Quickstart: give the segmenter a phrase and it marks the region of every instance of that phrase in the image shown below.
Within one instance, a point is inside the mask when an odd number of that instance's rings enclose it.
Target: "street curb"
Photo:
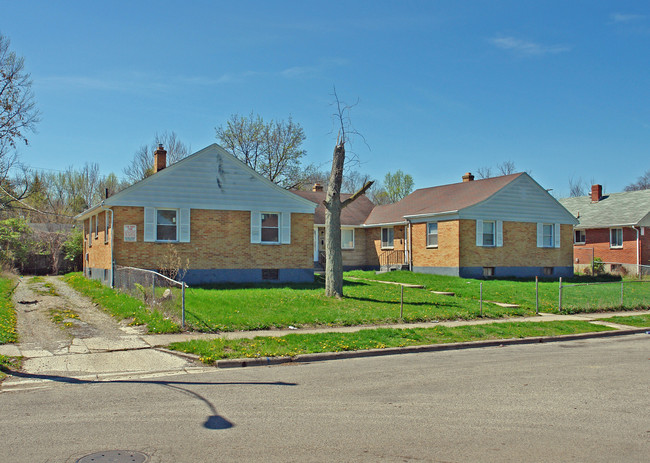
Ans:
[[[352,351],[318,353],[308,354],[303,354],[293,357],[268,357],[219,360],[213,365],[217,368],[230,368],[277,365],[287,363],[305,363],[321,361],[394,355],[402,354],[430,352],[504,346],[569,341],[620,336],[646,333],[649,328],[640,328],[636,329],[621,330],[542,337],[516,338],[443,344],[439,344]]]

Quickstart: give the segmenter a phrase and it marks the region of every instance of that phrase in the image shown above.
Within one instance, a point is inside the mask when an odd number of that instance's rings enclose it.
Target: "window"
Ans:
[[[495,270],[495,268],[493,267],[483,267],[483,276],[486,277],[490,277],[494,276]]]
[[[156,212],[156,241],[177,241],[177,210],[158,209]]]
[[[623,246],[623,229],[621,228],[613,228],[611,229],[610,230],[610,248],[622,248]]]
[[[586,234],[585,230],[575,230],[574,233],[574,244],[585,244],[586,240]]]
[[[98,229],[99,215],[97,215],[95,216],[94,225],[94,238],[97,239],[98,239]]]
[[[495,246],[495,221],[483,221],[483,246]]]
[[[542,247],[554,247],[554,224],[543,224],[542,233]]]
[[[341,229],[341,245],[342,249],[354,249],[355,242],[354,241],[354,229]]]
[[[554,271],[554,267],[543,267],[543,276],[553,276]]]
[[[262,269],[262,280],[268,281],[269,280],[279,280],[279,269]]]
[[[438,223],[427,223],[427,247],[438,247]]]
[[[279,214],[275,213],[261,213],[261,243],[279,243]]]
[[[392,228],[382,228],[381,231],[381,247],[384,248],[393,248],[394,246],[394,229]]]
[[[92,226],[93,220],[92,215],[89,219],[88,234],[88,247],[92,247]]]

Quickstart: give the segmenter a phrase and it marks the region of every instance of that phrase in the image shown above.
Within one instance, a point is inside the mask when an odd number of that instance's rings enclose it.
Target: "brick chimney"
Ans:
[[[164,149],[162,144],[158,144],[158,148],[154,153],[154,174],[162,170],[166,167],[166,156],[167,152]]]
[[[602,198],[602,185],[598,184],[594,184],[591,188],[591,202],[594,203],[600,201]]]
[[[469,171],[462,176],[462,180],[463,182],[467,182],[474,181],[474,175],[472,175]]]
[[[323,191],[323,185],[322,185],[319,183],[315,183],[313,186],[312,191],[315,192],[319,192]]]

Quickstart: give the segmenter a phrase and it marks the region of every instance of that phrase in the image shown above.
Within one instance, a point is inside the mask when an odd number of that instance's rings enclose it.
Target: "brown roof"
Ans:
[[[358,226],[363,224],[375,206],[365,195],[362,195],[342,210],[341,217],[341,225],[352,226]],[[315,211],[314,224],[321,225],[325,223],[325,208],[323,204],[326,195],[326,191],[305,191],[291,190],[295,194],[318,204],[318,206]],[[350,197],[352,194],[341,194],[341,200],[343,201]]]
[[[365,221],[365,225],[373,225],[404,222],[406,216],[423,214],[432,214],[460,210],[478,203],[488,198],[518,177],[523,174],[518,173],[509,175],[421,189],[415,191],[397,203],[375,207]]]

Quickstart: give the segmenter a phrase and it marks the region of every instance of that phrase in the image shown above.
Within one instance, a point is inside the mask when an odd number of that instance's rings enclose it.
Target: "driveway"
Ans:
[[[78,377],[91,375],[99,378],[113,375],[182,372],[198,367],[193,362],[185,358],[155,349],[143,339],[145,327],[129,326],[128,321],[118,322],[91,301],[71,288],[59,277],[49,277],[35,279],[28,277],[21,278],[13,296],[17,313],[19,344],[0,346],[0,354],[24,357],[23,372],[29,375]],[[24,378],[13,376],[5,380],[7,385],[17,381],[26,382]]]

